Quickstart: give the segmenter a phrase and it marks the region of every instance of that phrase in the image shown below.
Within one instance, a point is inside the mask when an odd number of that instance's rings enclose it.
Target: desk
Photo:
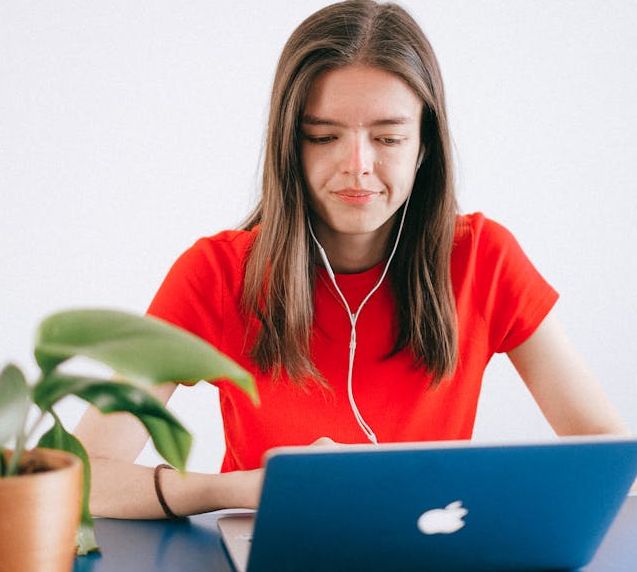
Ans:
[[[221,512],[198,515],[182,521],[145,521],[102,519],[96,519],[96,535],[104,553],[76,558],[74,572],[197,572],[208,571],[231,572],[232,568],[228,561],[217,530],[216,521]],[[592,562],[581,572],[634,572],[637,568],[637,496],[630,496],[626,501]]]

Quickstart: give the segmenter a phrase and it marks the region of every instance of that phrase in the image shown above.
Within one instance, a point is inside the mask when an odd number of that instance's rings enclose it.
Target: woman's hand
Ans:
[[[238,508],[244,508],[257,509],[263,484],[264,472],[264,468],[252,469],[254,470],[239,471],[227,474],[231,475],[234,481],[233,485],[236,495],[234,506]],[[313,442],[310,446],[315,447],[327,447],[338,448],[345,445],[336,442],[328,437],[321,437]]]
[[[264,468],[252,469],[254,470],[239,471],[227,474],[234,478],[233,491],[236,495],[236,499],[232,506],[239,508],[257,509],[260,498],[264,475]]]
[[[344,445],[336,442],[331,439],[332,438],[326,437],[321,437],[312,443],[311,446],[326,447],[324,446],[331,447],[336,447],[336,448],[344,446]]]

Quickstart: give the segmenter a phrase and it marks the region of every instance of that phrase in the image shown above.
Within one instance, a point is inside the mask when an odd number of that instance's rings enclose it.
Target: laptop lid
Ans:
[[[580,567],[590,561],[637,474],[637,439],[576,437],[545,443],[508,445],[455,442],[370,446],[349,446],[339,449],[317,447],[276,449],[270,453],[248,561],[248,572],[299,570],[424,570],[438,571],[471,570],[533,570]]]

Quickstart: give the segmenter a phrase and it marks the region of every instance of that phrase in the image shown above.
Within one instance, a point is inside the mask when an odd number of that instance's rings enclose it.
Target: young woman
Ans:
[[[508,230],[479,214],[457,214],[444,90],[436,58],[421,29],[401,7],[369,1],[348,1],[324,8],[301,23],[285,45],[276,71],[270,107],[261,200],[243,228],[199,240],[176,261],[150,306],[149,312],[203,337],[255,375],[262,404],[255,408],[244,394],[226,382],[218,382],[227,448],[220,475],[160,473],[133,464],[148,437],[142,427],[125,415],[103,417],[89,409],[76,431],[87,446],[93,465],[92,511],[98,515],[138,518],[191,514],[226,507],[255,507],[258,501],[264,452],[278,445],[471,439],[483,371],[494,352],[506,352],[557,434],[627,433],[626,427],[565,337],[551,311],[559,295],[537,272]],[[156,395],[166,403],[175,386],[157,388]]]

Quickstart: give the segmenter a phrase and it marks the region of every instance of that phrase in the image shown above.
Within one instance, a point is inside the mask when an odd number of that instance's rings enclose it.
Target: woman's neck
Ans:
[[[334,273],[350,274],[363,272],[371,268],[385,259],[387,250],[386,246],[392,225],[385,225],[376,231],[364,234],[349,234],[337,233],[324,227],[319,223],[315,229],[318,240],[326,252],[330,265]]]

